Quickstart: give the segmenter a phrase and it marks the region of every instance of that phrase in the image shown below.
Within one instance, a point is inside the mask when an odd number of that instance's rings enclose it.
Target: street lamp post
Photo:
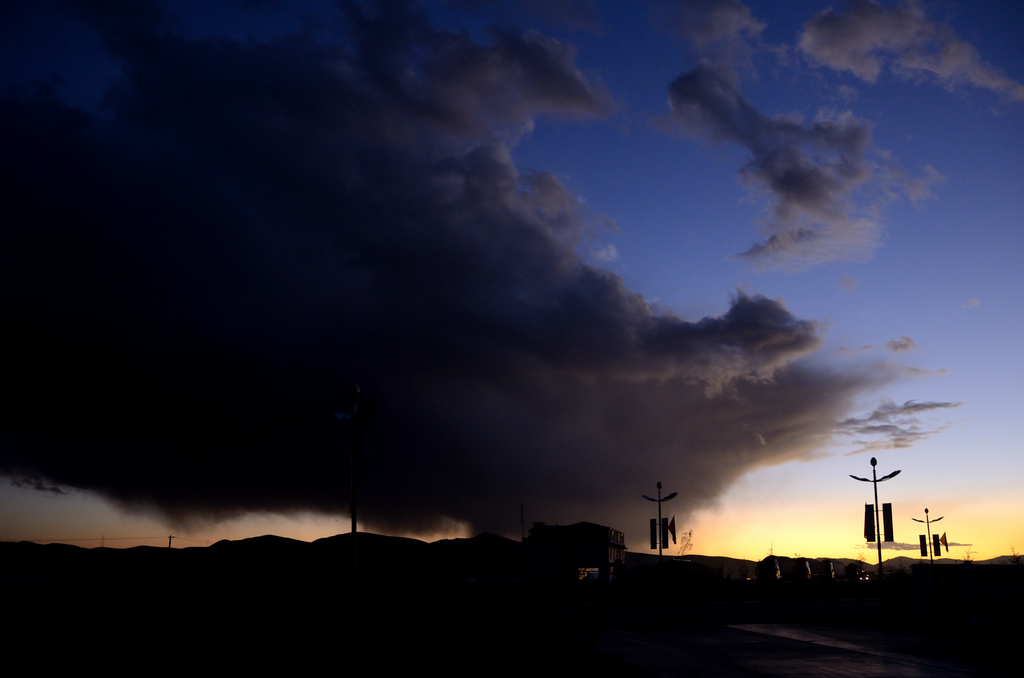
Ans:
[[[917,522],[926,524],[927,538],[927,549],[930,560],[930,565],[934,565],[934,557],[933,559],[934,551],[930,529],[930,523],[942,520],[944,516],[934,519],[929,519],[929,509],[925,507],[924,511],[927,518],[923,521],[915,518],[911,519]]]
[[[872,468],[872,479],[863,478],[852,475],[850,477],[863,482],[872,482],[874,491],[874,514],[875,540],[877,544],[878,562],[878,569],[879,583],[883,579],[882,556],[882,526],[879,515],[879,509],[877,488],[877,484],[890,479],[901,473],[901,470],[897,470],[881,478],[877,478],[876,469],[877,461],[873,456],[870,461]],[[890,534],[887,540],[892,541],[891,534]],[[891,514],[888,519],[891,524]]]
[[[665,541],[664,532],[662,525],[662,519],[661,504],[672,499],[678,495],[677,491],[672,493],[663,498],[661,496],[662,483],[659,481],[657,484],[657,499],[645,495],[641,495],[648,500],[657,503],[658,507],[657,531],[658,539],[659,570],[661,569],[662,563],[663,542]]]
[[[916,522],[925,523],[927,535],[926,549],[921,549],[928,551],[930,561],[928,574],[929,592],[930,611],[933,616],[934,614],[935,605],[934,600],[933,568],[934,562],[934,551],[930,529],[930,523],[942,520],[944,516],[932,520],[929,516],[929,509],[925,507],[924,511],[926,517],[924,521],[915,518],[911,518]],[[938,544],[933,545],[938,547]]]

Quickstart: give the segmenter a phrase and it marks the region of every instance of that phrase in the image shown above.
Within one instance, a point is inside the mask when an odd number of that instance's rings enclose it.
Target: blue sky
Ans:
[[[942,433],[879,457],[895,467],[913,463],[913,473],[889,485],[916,505],[954,503],[977,533],[990,533],[978,521],[1011,527],[1005,545],[986,545],[992,553],[1024,539],[1019,522],[995,514],[1016,504],[1013,498],[1024,472],[1014,420],[1021,407],[1022,362],[1016,354],[1023,321],[1014,292],[1022,283],[1018,261],[1024,245],[1024,134],[1020,101],[968,83],[944,83],[918,73],[904,78],[883,67],[876,82],[865,82],[852,74],[810,65],[795,47],[808,19],[836,5],[810,2],[797,5],[750,2],[751,15],[766,25],[751,69],[744,71],[743,92],[765,115],[795,115],[811,121],[820,111],[849,112],[870,123],[874,151],[915,176],[935,178],[925,198],[878,201],[878,247],[858,256],[816,263],[799,272],[761,271],[733,257],[756,241],[765,198],[740,186],[736,171],[747,159],[736,145],[665,136],[655,122],[666,110],[665,83],[697,61],[676,32],[655,26],[654,13],[612,9],[601,33],[573,32],[581,69],[597,72],[622,104],[622,111],[605,123],[542,123],[514,152],[521,165],[553,170],[593,208],[619,225],[593,245],[614,244],[618,257],[608,264],[635,291],[688,319],[723,313],[732,289],[752,290],[781,299],[795,314],[821,322],[824,343],[820,360],[888,362],[908,368],[906,375],[865,396],[858,406],[867,412],[881,400],[962,402],[962,406],[924,418],[922,427]],[[843,473],[867,473],[867,454],[766,470],[737,487],[730,499],[756,515],[770,505],[785,504],[779,523],[807,515],[840,491],[846,497],[864,492]],[[981,8],[935,3],[917,5],[928,19],[974,46],[983,60],[1019,84],[1024,78],[1024,50],[1014,35],[1024,16],[1018,3],[995,3]],[[702,519],[719,529],[723,510],[737,522],[743,520],[727,499]],[[858,447],[846,436],[821,451],[839,456]],[[913,339],[912,349],[893,354],[885,345],[904,336]],[[758,488],[784,482],[783,500]],[[808,549],[806,531],[798,530],[793,548]],[[979,505],[992,501],[991,513],[969,509],[972,501]],[[856,529],[858,517],[851,510],[849,522]]]
[[[488,49],[504,35],[517,45],[543,45],[551,72],[560,68],[561,92],[539,92],[503,71],[489,85],[470,77],[474,64],[453,65],[437,101],[474,102],[477,128],[457,139],[453,157],[484,147],[502,149],[521,178],[550,176],[579,203],[571,215],[578,262],[617,275],[626,290],[643,296],[654,317],[678,316],[684,324],[729,317],[738,299],[759,299],[758,314],[777,301],[808,341],[762,361],[760,348],[709,338],[699,365],[741,363],[716,392],[703,368],[680,367],[677,397],[688,398],[696,379],[703,385],[708,428],[738,406],[751,407],[752,422],[786,399],[792,374],[814,374],[818,384],[853,383],[841,394],[821,392],[827,412],[780,405],[798,442],[756,441],[745,451],[721,441],[731,461],[714,471],[718,452],[699,453],[672,439],[719,444],[719,432],[659,420],[655,401],[624,436],[599,453],[601,473],[585,467],[587,445],[600,447],[601,412],[623,406],[597,386],[606,379],[663,387],[646,367],[633,373],[607,356],[577,385],[572,361],[543,376],[569,395],[551,396],[554,415],[505,414],[488,406],[489,425],[465,422],[462,416],[404,425],[485,447],[506,428],[538,421],[536,468],[553,469],[533,480],[510,482],[500,510],[479,499],[449,501],[425,494],[407,507],[426,519],[367,511],[368,529],[420,535],[459,534],[485,529],[518,534],[518,502],[526,501],[527,521],[604,520],[625,531],[630,548],[645,551],[646,507],[637,500],[658,481],[693,498],[678,507],[700,553],[761,558],[766,552],[843,557],[858,553],[862,502],[870,495],[847,475],[866,475],[872,453],[884,472],[901,467],[903,474],[884,487],[897,512],[897,540],[914,544],[914,518],[927,506],[945,518],[951,540],[987,559],[1024,544],[1017,489],[1024,473],[1016,427],[1022,403],[1020,265],[1024,247],[1024,10],[1019,3],[796,3],[722,2],[560,3],[545,11],[517,2],[426,4],[427,21]],[[105,484],[49,459],[41,442],[0,460],[8,481],[0,491],[7,523],[5,539],[172,530],[199,540],[273,530],[306,538],[343,531],[344,501],[301,499],[259,477],[240,481],[240,504],[195,489],[201,505],[126,472],[119,483]],[[120,100],[109,95],[136,58],[110,49],[110,18],[83,17],[57,3],[20,22],[29,27],[5,54],[3,85],[15,88],[53,73],[60,105],[82,110],[121,138]],[[332,3],[284,3],[283,9],[163,2],[159,25],[186,45],[221,39],[222,44],[276,44],[280,55],[299,26],[314,27],[303,39],[348,49],[361,27],[336,29]],[[493,463],[468,450],[432,472],[479,478],[529,476],[511,457]],[[549,396],[548,386],[513,387],[496,375],[474,397],[452,384],[453,404],[493,395],[496,403]],[[500,361],[512,345],[555,362],[572,343],[545,353],[558,334],[541,325],[491,354]],[[340,382],[361,369],[343,360],[322,369]],[[8,420],[5,430],[15,446],[36,434]],[[135,323],[118,321],[108,337],[142,336]],[[420,393],[397,374],[379,380],[397,391]],[[757,257],[748,254],[774,235],[783,245]],[[52,302],[13,294],[4,303],[46,306]],[[582,352],[607,350],[590,335],[578,339]],[[67,515],[98,516],[66,533]],[[121,92],[153,92],[140,76]],[[593,420],[564,397],[593,403]],[[388,338],[394,356],[417,351]],[[428,315],[430,326],[451,307],[440,304]],[[442,350],[436,365],[464,364]],[[452,144],[447,126],[430,143]],[[381,435],[394,448],[414,439]],[[345,323],[354,311],[343,305],[335,317]],[[744,396],[742,383],[752,380],[759,390]],[[614,482],[635,458],[636,471]],[[283,257],[271,270],[292,270]],[[582,87],[574,100],[563,87]],[[532,271],[526,260],[508,266]]]

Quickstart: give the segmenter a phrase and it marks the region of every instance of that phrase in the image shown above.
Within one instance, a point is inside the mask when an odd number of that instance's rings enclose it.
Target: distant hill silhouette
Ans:
[[[13,632],[5,636],[8,648],[45,659],[58,648],[68,657],[102,656],[106,648],[150,659],[180,649],[212,648],[225,669],[266,669],[268,655],[290,668],[298,661],[302,672],[323,669],[322,657],[373,658],[359,670],[405,674],[436,666],[450,675],[475,675],[500,663],[501,673],[536,673],[541,666],[555,674],[621,677],[638,674],[594,650],[594,636],[600,629],[686,625],[776,623],[814,618],[858,624],[876,623],[882,608],[887,622],[913,623],[915,578],[887,577],[887,603],[880,608],[880,588],[860,581],[759,585],[754,561],[697,555],[670,560],[661,571],[653,554],[629,553],[627,573],[610,585],[597,582],[530,582],[521,577],[522,543],[492,534],[431,542],[359,532],[307,542],[269,535],[196,547],[84,548],[59,544],[0,542],[0,591]],[[955,620],[1015,619],[1018,598],[1007,597],[998,616],[978,616],[979,606],[954,585],[959,581],[1018,585],[1021,567],[1004,565],[990,569],[960,565],[933,572],[945,606],[955,605]],[[914,563],[918,560],[904,557],[888,561],[887,568]],[[354,544],[359,544],[359,576],[352,571]]]
[[[303,578],[349,576],[353,560],[353,534],[342,534],[307,542],[271,535],[235,540],[221,540],[208,547],[165,548],[140,546],[124,549],[96,548],[91,549],[61,544],[37,544],[30,542],[0,542],[0,575],[9,586],[22,579],[43,576],[64,583],[91,580],[113,581],[141,576],[145,573],[173,572],[175,577],[218,578],[282,577],[303,574]],[[522,546],[518,541],[487,533],[468,539],[450,539],[429,543],[417,539],[358,532],[359,570],[361,576],[458,581],[519,578],[521,572]]]
[[[274,535],[266,535],[238,540],[221,540],[208,547],[167,548],[140,546],[125,549],[87,548],[63,544],[38,544],[31,542],[0,542],[0,575],[8,584],[20,578],[47,574],[62,581],[90,576],[105,580],[138,577],[140,572],[171,566],[181,576],[219,573],[225,576],[302,571],[318,575],[348,573],[352,560],[353,535],[346,533],[307,542]],[[521,576],[522,543],[486,532],[471,538],[446,539],[430,543],[415,539],[362,532],[358,534],[360,573],[367,576],[464,580],[498,580],[515,579]],[[756,561],[696,554],[688,554],[682,559],[699,565],[715,575],[727,579],[742,579],[755,576]],[[649,567],[657,563],[657,554],[626,551],[626,565],[629,569]],[[884,561],[885,571],[894,571],[929,561],[916,557],[898,556]],[[975,564],[1009,564],[1012,556],[999,556]],[[843,566],[858,561],[848,558],[827,558]],[[956,564],[964,561],[940,557],[935,564]],[[869,561],[860,563],[866,571],[873,572],[877,565]],[[666,554],[667,561],[677,559]]]

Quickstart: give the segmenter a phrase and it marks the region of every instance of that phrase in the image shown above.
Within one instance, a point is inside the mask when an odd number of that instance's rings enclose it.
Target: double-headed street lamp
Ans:
[[[929,508],[924,509],[926,519],[922,521],[916,518],[912,518],[915,522],[926,523],[927,541],[922,540],[921,549],[921,556],[929,555],[930,560],[930,564],[934,564],[934,560],[933,555],[937,553],[941,558],[941,545],[945,540],[945,533],[940,541],[937,532],[934,544],[933,543],[930,528],[930,524],[942,520],[944,516],[930,520],[929,513]]]
[[[883,580],[882,557],[882,525],[879,515],[877,484],[890,479],[902,472],[897,470],[881,478],[877,478],[876,469],[877,461],[873,456],[870,461],[872,468],[872,478],[868,479],[850,475],[850,477],[863,482],[872,482],[874,490],[874,506],[866,505],[865,518],[865,536],[868,541],[876,541],[878,554],[878,570],[879,582]],[[884,541],[893,542],[891,503],[883,506],[885,522]],[[873,507],[874,515],[872,520],[871,511]]]
[[[662,524],[662,519],[661,506],[662,502],[668,501],[677,496],[677,491],[672,493],[663,498],[661,496],[662,483],[659,481],[657,484],[658,495],[656,499],[643,494],[642,497],[658,504],[658,516],[656,529],[658,537],[657,542],[658,542],[659,568],[661,567],[662,559],[663,544],[665,540],[665,529]],[[652,529],[652,536],[656,532]]]

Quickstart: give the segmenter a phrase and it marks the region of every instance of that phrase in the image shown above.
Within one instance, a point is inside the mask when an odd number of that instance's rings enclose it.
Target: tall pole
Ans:
[[[930,613],[934,616],[935,605],[934,600],[934,571],[933,567],[934,563],[933,550],[931,540],[929,512],[927,507],[925,509],[926,523],[927,544],[930,562],[929,565],[929,591]]]
[[[926,526],[927,541],[926,544],[930,562],[928,582],[929,580],[929,596],[931,613],[934,615],[934,589],[933,578],[934,552],[930,529],[930,522],[937,522],[943,519],[944,515],[931,521],[929,514],[929,508],[924,509],[926,519],[922,521],[916,518],[911,518],[916,522],[924,522]]]
[[[873,457],[871,458],[872,474],[872,480],[874,493],[875,523],[876,527],[875,531],[878,559],[878,568],[879,582],[883,581],[882,552],[882,527],[880,519],[880,506],[878,500],[877,485],[878,483],[876,471],[877,460]]]
[[[658,542],[659,568],[662,568],[662,557],[664,536],[662,533],[662,515],[661,506],[662,502],[661,495],[662,484],[659,480],[657,483],[657,493],[658,519],[657,526]]]
[[[351,530],[353,546],[352,557],[353,575],[358,576],[358,552],[357,519],[356,476],[356,422],[359,416],[358,406],[359,402],[360,389],[357,383],[353,383],[350,388],[350,392],[353,402],[351,415],[343,413],[336,413],[335,416],[338,420],[350,422],[350,482],[349,486],[350,506]]]
[[[349,489],[350,503],[351,534],[355,535],[357,532],[357,512],[356,489],[356,424],[355,417],[357,405],[353,403],[353,415],[350,426],[350,485]],[[353,392],[358,395],[358,386],[353,383]]]
[[[353,577],[358,578],[358,545],[357,522],[356,477],[356,422],[358,411],[358,399],[360,392],[358,384],[354,382],[349,389],[353,400],[353,406],[350,430],[350,498],[351,530],[353,545]]]
[[[925,508],[926,520],[926,524],[927,542],[929,554],[930,561],[930,565],[934,565],[934,550],[933,548],[930,530],[930,519],[928,515],[929,512],[927,508]]]
[[[521,502],[520,511],[521,535],[521,542],[525,542],[525,525],[524,504],[525,503]]]
[[[673,492],[663,498],[661,497],[662,484],[659,480],[657,483],[657,498],[653,498],[646,495],[641,495],[649,501],[657,502],[658,506],[658,517],[655,532],[657,537],[659,561],[659,567],[664,577],[664,572],[661,567],[662,563],[662,559],[664,536],[662,528],[662,517],[661,504],[672,499],[677,496],[678,492]]]

